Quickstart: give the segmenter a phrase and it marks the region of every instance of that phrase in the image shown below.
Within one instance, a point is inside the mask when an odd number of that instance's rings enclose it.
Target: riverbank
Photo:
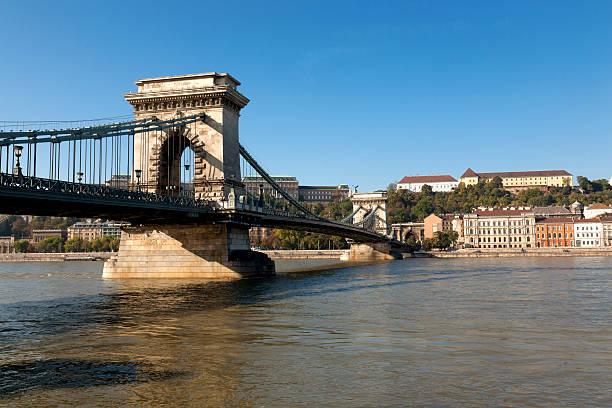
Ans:
[[[443,252],[445,251],[432,251],[427,253],[432,257],[437,258],[495,258],[518,257],[586,257],[591,256],[595,257],[606,256],[612,256],[612,248],[536,248],[514,249],[462,249],[455,251]]]
[[[568,257],[591,256],[612,256],[612,248],[536,248],[514,249],[478,249],[472,248],[453,251],[437,251],[410,253],[403,253],[404,258],[422,258],[426,257],[437,258],[495,258],[518,257]],[[0,254],[0,262],[53,262],[76,261],[105,261],[112,256],[113,252],[93,252],[91,253],[24,253]],[[274,260],[329,260],[348,261],[350,250],[258,250]]]
[[[23,253],[1,254],[0,257],[0,262],[52,262],[75,261],[94,261],[107,260],[112,254],[112,252],[93,252],[91,253]]]

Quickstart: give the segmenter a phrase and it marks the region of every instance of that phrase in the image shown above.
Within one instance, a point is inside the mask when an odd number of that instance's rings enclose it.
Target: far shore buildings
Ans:
[[[612,247],[612,214],[607,214],[599,217],[602,223],[602,241],[601,245],[605,247]]]
[[[575,247],[598,247],[602,246],[602,230],[603,232],[602,220],[598,218],[586,219],[576,220],[574,225],[575,235]]]
[[[551,217],[543,219],[536,220],[536,247],[572,247],[576,245],[574,226],[579,219],[574,217]]]
[[[67,231],[60,229],[36,229],[32,231],[32,238],[30,241],[31,243],[36,244],[43,241],[48,238],[54,238],[67,239]]]
[[[310,203],[330,203],[340,201],[350,197],[351,191],[348,185],[343,184],[336,186],[298,186],[299,196],[299,201]]]
[[[424,185],[429,185],[434,192],[449,192],[456,188],[460,183],[453,177],[449,175],[427,175],[425,176],[405,176],[396,184],[396,191],[403,190],[407,190],[413,192],[421,192]]]
[[[469,247],[490,249],[495,248],[531,248],[536,246],[535,237],[535,216],[533,210],[529,207],[520,207],[488,208],[481,207],[474,210],[470,213],[464,215],[464,224],[463,228],[465,245]]]
[[[469,167],[460,178],[460,182],[467,186],[476,184],[481,181],[489,181],[496,177],[500,177],[504,188],[510,191],[515,192],[526,189],[531,189],[536,188],[542,190],[546,190],[550,187],[557,187],[572,186],[573,182],[573,175],[564,170],[527,171],[515,172],[500,172],[478,173]]]
[[[459,237],[459,241],[462,241],[463,233],[463,217],[458,214],[443,214],[439,215],[431,214],[424,218],[424,238],[429,239],[433,238],[436,232],[456,231]]]
[[[113,221],[86,221],[84,222],[78,222],[74,224],[67,229],[67,235],[68,239],[76,238],[80,238],[86,241],[90,241],[107,236],[111,236],[120,238],[121,234],[121,227],[129,225],[128,223],[117,222]]]
[[[584,218],[593,218],[601,215],[608,214],[612,214],[612,206],[607,205],[599,203],[595,203],[583,208],[585,209],[583,210]]]
[[[422,241],[425,239],[424,232],[424,222],[406,222],[404,223],[397,223],[391,224],[391,236],[395,239],[401,241],[406,241],[412,236],[418,241]]]
[[[14,251],[13,245],[16,239],[12,236],[0,236],[0,254],[4,254],[13,253]]]
[[[259,196],[261,190],[264,195],[276,198],[280,198],[280,194],[266,181],[260,176],[251,175],[243,177],[242,181],[245,185],[245,188],[248,193],[254,196]],[[272,180],[291,196],[295,201],[299,199],[298,181],[296,177],[292,176],[278,175],[271,176]]]

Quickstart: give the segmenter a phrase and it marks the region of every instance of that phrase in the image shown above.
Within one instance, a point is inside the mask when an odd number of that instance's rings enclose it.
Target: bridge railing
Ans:
[[[61,193],[63,198],[76,197],[85,197],[108,200],[116,200],[148,203],[163,204],[174,207],[187,207],[196,208],[201,211],[213,212],[216,204],[210,201],[187,196],[175,196],[163,195],[145,192],[113,188],[103,185],[76,183],[65,181],[19,175],[0,173],[0,186],[8,190],[33,192],[33,191],[49,193]]]

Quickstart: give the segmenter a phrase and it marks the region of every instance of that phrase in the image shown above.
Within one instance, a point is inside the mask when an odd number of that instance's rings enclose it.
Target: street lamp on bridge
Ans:
[[[140,179],[142,174],[142,170],[138,169],[135,170],[135,175],[137,179],[137,191],[140,192]]]
[[[23,176],[21,167],[20,162],[21,153],[23,149],[23,146],[18,145],[14,145],[16,146],[13,146],[14,154],[16,158],[16,166],[13,170],[13,174],[17,176]]]

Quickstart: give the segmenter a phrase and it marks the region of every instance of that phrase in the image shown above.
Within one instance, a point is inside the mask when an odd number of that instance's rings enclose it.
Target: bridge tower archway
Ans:
[[[205,159],[206,153],[203,144],[199,142],[197,135],[189,127],[180,127],[176,128],[171,128],[162,133],[159,147],[154,149],[151,153],[151,162],[158,163],[148,170],[152,176],[152,181],[146,184],[149,191],[153,191],[159,194],[164,194],[176,196],[183,195],[187,184],[192,182],[191,178],[186,175],[196,171],[196,169],[203,171],[206,165]],[[196,167],[196,157],[198,160],[198,166]],[[194,191],[190,186],[189,191]]]
[[[177,194],[180,185],[181,163],[181,155],[187,145],[194,151],[193,174],[193,188],[195,197],[219,202],[226,200],[233,189],[236,196],[244,195],[244,185],[241,181],[238,124],[240,111],[250,101],[236,89],[241,84],[228,73],[210,73],[142,79],[135,83],[138,87],[137,92],[124,94],[124,98],[133,106],[136,119],[156,119],[162,121],[184,116],[204,114],[203,120],[184,126],[148,132],[134,140],[134,170],[140,170],[143,188],[151,192]],[[134,173],[131,180],[136,180]]]

